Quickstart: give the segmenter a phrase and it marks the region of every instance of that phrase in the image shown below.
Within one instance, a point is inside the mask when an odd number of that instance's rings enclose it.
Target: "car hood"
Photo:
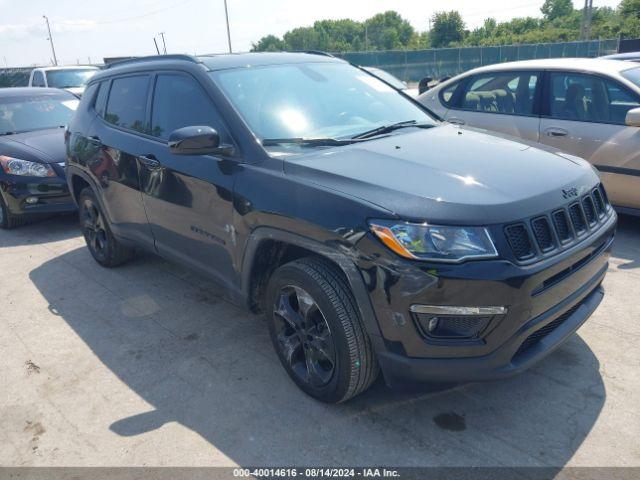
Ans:
[[[312,153],[287,158],[284,163],[285,173],[365,201],[407,220],[446,224],[493,224],[531,216],[555,208],[568,202],[562,189],[577,188],[580,193],[598,184],[598,176],[588,163],[576,157],[565,156],[508,138],[484,133],[477,130],[444,124],[430,129],[403,130],[388,136],[344,147],[316,150]]]
[[[66,161],[66,149],[64,141],[64,129],[60,128],[56,128],[22,133],[3,137],[0,146],[6,155],[13,156],[31,161],[37,161],[45,163],[60,163]]]

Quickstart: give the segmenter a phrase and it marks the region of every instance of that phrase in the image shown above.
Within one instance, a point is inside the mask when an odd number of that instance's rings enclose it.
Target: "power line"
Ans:
[[[146,13],[129,17],[112,20],[100,21],[93,21],[93,24],[98,25],[102,25],[118,23],[126,22],[134,20],[138,20],[144,18],[155,15],[162,12],[184,5],[195,0],[183,0],[170,5],[165,7],[150,11],[146,12]]]

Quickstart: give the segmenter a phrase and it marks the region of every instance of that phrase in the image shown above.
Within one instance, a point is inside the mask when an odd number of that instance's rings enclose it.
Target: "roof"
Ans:
[[[628,52],[624,53],[620,53],[611,55],[608,55],[601,58],[607,59],[628,60],[640,60],[640,52]]]
[[[65,90],[54,88],[26,87],[9,87],[7,88],[0,88],[0,98],[25,96],[24,97],[41,95],[44,94],[55,94],[64,96],[68,96],[71,98],[77,99],[77,97],[71,93]]]
[[[551,59],[541,59],[502,63],[481,67],[470,71],[475,73],[485,71],[491,71],[521,69],[558,69],[574,71],[586,71],[611,75],[634,67],[633,65],[625,61],[600,58],[553,58]]]
[[[248,53],[215,54],[196,56],[179,54],[159,55],[134,58],[108,64],[103,71],[111,71],[122,68],[133,69],[142,64],[154,66],[161,66],[167,62],[186,62],[204,65],[208,71],[281,64],[345,62],[333,56],[322,52],[252,52]],[[94,78],[99,79],[103,75],[99,75]]]
[[[211,70],[219,70],[232,68],[261,66],[282,64],[317,63],[328,63],[345,62],[335,57],[320,52],[314,53],[280,52],[253,52],[251,53],[227,54],[201,56],[197,57],[205,66]]]
[[[88,69],[92,69],[99,70],[99,67],[94,66],[90,65],[68,65],[66,66],[59,66],[37,67],[33,69],[35,70],[41,70],[45,71],[58,70],[67,70]]]

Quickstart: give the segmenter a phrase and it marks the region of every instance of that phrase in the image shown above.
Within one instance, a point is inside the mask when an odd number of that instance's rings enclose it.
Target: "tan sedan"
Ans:
[[[451,79],[420,95],[418,100],[449,122],[486,129],[541,143],[588,160],[599,170],[611,201],[622,213],[640,215],[640,66],[628,62],[602,59],[569,59],[565,58],[504,63],[475,69]]]

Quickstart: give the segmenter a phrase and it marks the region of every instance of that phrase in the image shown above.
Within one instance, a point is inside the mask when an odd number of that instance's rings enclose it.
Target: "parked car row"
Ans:
[[[342,402],[366,390],[381,371],[388,385],[397,387],[432,381],[460,382],[504,378],[528,368],[560,346],[591,315],[603,298],[602,282],[615,232],[616,214],[609,200],[626,209],[636,208],[637,126],[636,65],[614,61],[537,62],[485,67],[446,81],[414,100],[393,80],[375,70],[358,68],[332,56],[294,52],[203,56],[169,55],[130,60],[108,66],[90,78],[81,101],[62,89],[0,89],[0,226],[13,227],[29,213],[79,209],[80,227],[92,257],[107,269],[127,263],[139,248],[184,265],[217,281],[237,303],[266,316],[274,348],[291,379],[306,393],[324,402]],[[578,157],[585,152],[604,176],[604,186],[592,165]]]

